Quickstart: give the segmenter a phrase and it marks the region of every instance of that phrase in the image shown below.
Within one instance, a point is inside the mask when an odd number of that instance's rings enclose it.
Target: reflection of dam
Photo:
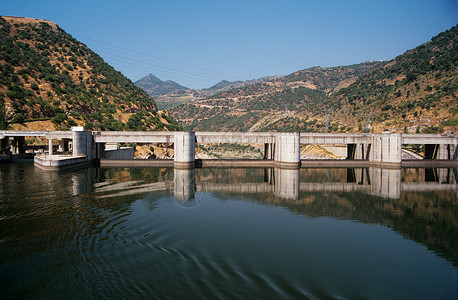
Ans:
[[[402,191],[448,191],[457,192],[457,174],[456,169],[423,169],[420,181],[408,182],[402,182],[402,169],[388,169],[372,168],[346,169],[345,176],[336,181],[326,177],[311,180],[305,176],[301,180],[300,169],[289,169],[272,168],[263,170],[264,174],[263,179],[253,182],[238,182],[230,179],[223,182],[215,182],[209,179],[204,180],[195,169],[174,169],[174,182],[169,181],[146,183],[139,181],[132,181],[114,184],[106,183],[101,186],[97,184],[93,185],[87,178],[96,172],[85,173],[74,177],[74,193],[89,193],[93,187],[96,193],[104,193],[98,197],[112,197],[139,194],[157,191],[173,191],[173,195],[176,200],[183,201],[193,200],[197,193],[208,192],[217,192],[249,194],[271,193],[279,198],[297,200],[301,192],[360,192],[384,198],[399,199]]]
[[[269,169],[265,169],[267,182],[257,183],[238,183],[218,184],[210,183],[198,185],[196,191],[212,191],[240,193],[272,193],[278,197],[288,199],[299,199],[299,192],[353,192],[357,191],[380,197],[397,199],[400,198],[401,191],[457,191],[456,174],[452,172],[452,169],[440,169],[441,179],[449,179],[436,182],[401,182],[401,169],[389,169],[365,168],[363,169],[347,169],[347,182],[300,182],[300,170]]]

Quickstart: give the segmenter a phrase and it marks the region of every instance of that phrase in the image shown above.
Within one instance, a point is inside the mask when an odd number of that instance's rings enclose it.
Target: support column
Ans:
[[[274,159],[274,144],[272,143],[265,143],[264,146],[264,159]]]
[[[54,140],[50,139],[48,141],[48,149],[49,155],[53,155],[53,141]]]
[[[401,148],[402,142],[400,134],[384,133],[380,135],[374,135],[373,140],[372,148],[373,148],[372,154],[370,157],[372,162],[379,164],[391,165],[392,166],[396,165],[400,165],[401,161]]]
[[[96,146],[97,157],[95,158],[103,159],[101,158],[106,158],[106,153],[105,155],[106,146],[105,148],[106,144],[104,143],[97,143]]]
[[[93,139],[92,134],[91,132],[79,131],[73,131],[73,156],[86,156],[88,160],[92,160],[93,158]]]
[[[346,159],[355,159],[355,155],[357,146],[357,144],[347,144],[347,155]]]
[[[425,155],[425,159],[437,159],[438,149],[439,149],[439,145],[435,144],[425,144],[424,147]]]
[[[362,142],[364,143],[357,144],[355,156],[355,159],[368,160],[369,158],[370,146],[371,145],[366,142]]]
[[[13,138],[12,149],[13,154],[20,154],[25,153],[24,140],[26,139],[22,136],[18,136]]]
[[[195,168],[195,132],[175,132],[174,137],[175,138],[174,145],[174,164],[175,168]]]
[[[457,159],[456,146],[452,144],[439,144],[438,147],[437,159],[446,160],[455,160]]]
[[[58,140],[59,143],[58,148],[58,152],[65,152],[69,151],[68,148],[69,148],[68,145],[68,139],[63,138]]]
[[[69,150],[69,139],[63,139],[63,150],[64,152],[68,152]]]
[[[276,135],[275,152],[275,158],[276,166],[283,168],[300,168],[301,163],[300,156],[300,133],[280,133]]]
[[[6,151],[6,149],[8,146],[8,139],[7,137],[3,137],[1,138],[0,139],[0,153],[4,151]]]

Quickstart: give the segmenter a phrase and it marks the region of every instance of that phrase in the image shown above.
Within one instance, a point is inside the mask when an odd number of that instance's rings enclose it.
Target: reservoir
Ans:
[[[458,209],[457,170],[452,168],[413,169],[335,168],[285,170],[274,168],[206,168],[187,170],[168,168],[89,168],[64,171],[44,171],[31,164],[1,164],[0,172],[0,298],[126,299],[458,299]]]

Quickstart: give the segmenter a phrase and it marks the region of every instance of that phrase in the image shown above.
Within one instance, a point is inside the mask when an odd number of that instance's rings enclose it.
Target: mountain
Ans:
[[[154,100],[122,74],[106,63],[103,59],[52,22],[37,19],[2,16],[0,22],[0,126],[8,125],[12,129],[44,130],[67,129],[72,126],[83,126],[88,130],[175,130],[181,128],[173,118],[165,113],[159,113]],[[8,124],[1,125],[3,119],[7,120]]]
[[[175,82],[170,80],[164,81],[161,80],[152,74],[148,74],[148,75],[142,78],[135,82],[135,85],[139,87],[148,93],[151,97],[155,97],[173,92],[180,90],[190,90],[183,86],[182,86]]]
[[[159,109],[170,109],[170,108],[205,98],[221,92],[257,83],[265,82],[282,76],[276,76],[266,77],[258,79],[245,81],[238,81],[230,82],[226,80],[221,81],[209,88],[205,89],[188,89],[177,84],[172,81],[166,81],[165,83],[150,73],[149,75],[141,79],[134,84],[146,91],[149,95],[154,96]],[[166,83],[170,83],[172,86],[167,86]]]
[[[384,65],[384,62],[368,62],[362,64],[342,67],[326,68],[317,67],[299,71],[286,76],[268,77],[243,83],[240,87],[220,92],[201,100],[184,104],[170,109],[173,116],[180,120],[185,127],[190,130],[219,130],[242,131],[264,130],[270,123],[299,113],[305,110],[314,110],[316,103],[320,103],[330,94],[355,82],[358,76],[362,76]],[[315,115],[320,114],[322,110],[314,111]],[[314,124],[318,121],[309,121]]]
[[[230,82],[226,80],[223,80],[221,81],[207,89],[205,90],[212,91],[221,91],[221,90],[233,88],[239,86],[237,85],[243,82],[241,81]]]
[[[202,89],[202,92],[208,96],[214,95],[214,94],[226,91],[233,89],[239,88],[250,85],[269,81],[277,79],[283,77],[279,75],[277,76],[269,76],[257,79],[250,80],[244,81],[238,81],[230,82],[226,80],[223,80],[214,85],[207,89]]]
[[[313,132],[325,131],[338,132],[381,132],[387,130],[393,132],[458,133],[458,62],[457,25],[449,30],[438,35],[430,41],[386,62],[369,62],[353,65],[328,68],[316,67],[295,72],[289,75],[251,84],[221,92],[198,101],[187,103],[173,108],[169,111],[189,130],[274,131],[290,131]]]

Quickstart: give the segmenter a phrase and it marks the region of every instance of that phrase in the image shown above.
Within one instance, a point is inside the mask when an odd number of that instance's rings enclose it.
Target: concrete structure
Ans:
[[[176,132],[174,138],[174,151],[175,155],[174,160],[174,164],[175,168],[193,168],[195,165],[195,132]]]
[[[281,133],[276,136],[275,143],[275,150],[274,159],[276,163],[276,166],[286,168],[299,168],[301,164],[300,155],[300,133]]]
[[[406,144],[425,144],[426,160],[458,162],[458,136],[453,135],[411,134],[373,134],[293,133],[223,132],[136,132],[129,131],[117,132],[87,132],[75,127],[73,131],[56,131],[52,132],[38,131],[0,131],[1,151],[6,151],[5,138],[12,138],[13,153],[25,153],[24,142],[24,137],[29,136],[43,137],[48,140],[48,159],[54,159],[53,139],[59,141],[59,150],[69,149],[70,139],[72,148],[72,157],[86,157],[87,163],[92,163],[93,159],[106,159],[105,147],[106,143],[136,143],[140,144],[163,143],[173,143],[175,149],[174,166],[178,168],[191,168],[195,166],[195,144],[218,143],[265,144],[265,161],[272,161],[274,166],[285,168],[297,168],[301,167],[300,152],[300,144],[329,144],[346,145],[347,149],[347,159],[365,161],[371,165],[401,167],[401,145]]]
[[[105,153],[104,158],[108,159],[117,160],[133,160],[134,158],[135,149],[132,147],[120,147],[119,149],[105,150],[104,153]]]

